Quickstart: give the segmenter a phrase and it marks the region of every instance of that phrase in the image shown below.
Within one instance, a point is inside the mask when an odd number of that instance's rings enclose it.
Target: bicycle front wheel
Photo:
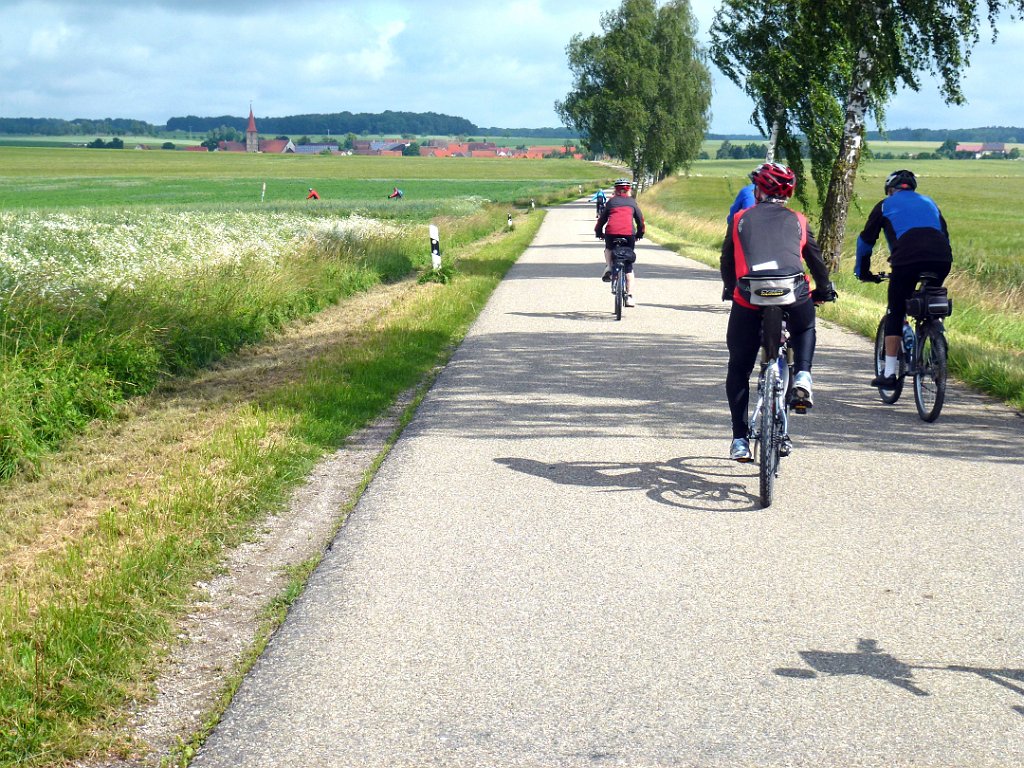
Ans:
[[[759,426],[759,485],[761,505],[765,508],[770,507],[773,501],[774,481],[777,474],[779,458],[778,450],[781,437],[777,430],[778,420],[778,390],[781,385],[777,365],[769,365],[765,373],[764,399]]]
[[[899,357],[896,386],[893,390],[878,389],[881,400],[887,404],[894,404],[900,397],[903,389],[906,372],[902,351]],[[885,316],[879,323],[875,341],[875,373],[878,377],[883,375],[885,368]]]
[[[940,414],[944,402],[947,374],[947,343],[941,327],[938,322],[932,322],[927,324],[918,340],[916,355],[916,370],[914,378],[914,389],[915,401],[920,418],[926,422],[934,422]]]

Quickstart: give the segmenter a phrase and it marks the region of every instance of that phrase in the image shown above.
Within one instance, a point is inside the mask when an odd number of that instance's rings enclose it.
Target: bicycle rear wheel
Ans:
[[[893,390],[878,389],[881,400],[887,404],[894,404],[900,397],[903,389],[906,373],[906,367],[901,350],[899,357],[896,386]],[[879,323],[875,341],[875,372],[877,376],[883,375],[885,368],[885,316]]]
[[[616,320],[621,320],[624,297],[624,275],[622,271],[618,270],[614,279],[614,308]]]
[[[777,365],[768,365],[765,375],[764,400],[760,418],[758,444],[759,452],[759,488],[762,507],[766,508],[771,506],[773,500],[774,482],[778,469],[779,455],[778,451],[781,437],[777,432],[778,418],[778,389],[781,385]]]
[[[916,355],[916,370],[914,378],[914,388],[915,402],[920,418],[926,422],[934,422],[940,414],[944,402],[947,374],[947,344],[940,324],[934,320],[926,325],[918,341]]]

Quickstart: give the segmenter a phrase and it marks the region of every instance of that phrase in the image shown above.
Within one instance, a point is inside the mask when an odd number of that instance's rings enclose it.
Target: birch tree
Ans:
[[[822,250],[832,269],[837,270],[856,174],[861,158],[866,121],[870,116],[883,128],[885,106],[901,85],[918,91],[922,74],[934,74],[946,104],[965,103],[960,80],[986,21],[995,38],[997,17],[1003,12],[1024,13],[1024,0],[763,0],[724,0],[712,30],[712,58],[722,71],[754,98],[756,106],[752,121],[764,131],[765,122],[778,116],[784,135],[803,134],[807,140],[822,210],[819,237]],[[788,143],[786,157],[800,162],[799,146]],[[775,47],[766,52],[766,42]]]
[[[659,9],[655,0],[624,0],[618,9],[602,15],[603,35],[573,36],[566,50],[575,85],[565,100],[554,105],[565,124],[578,130],[590,146],[601,145],[610,153],[628,163],[641,192],[648,176],[659,179],[697,158],[708,123],[712,81],[696,38],[696,26],[688,0],[670,0]]]

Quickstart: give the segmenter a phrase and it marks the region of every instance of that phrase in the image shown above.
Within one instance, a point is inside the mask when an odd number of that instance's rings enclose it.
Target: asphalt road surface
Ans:
[[[909,387],[896,406],[883,406],[870,386],[872,345],[849,332],[819,325],[814,410],[790,419],[795,453],[783,461],[775,505],[764,511],[758,503],[756,467],[727,460],[731,432],[724,395],[726,318],[717,272],[643,241],[638,246],[637,306],[615,323],[589,203],[552,209],[535,241],[502,283],[380,470],[287,620],[244,682],[194,766],[1007,766],[1024,764],[1024,418],[955,384],[936,424],[919,421]]]

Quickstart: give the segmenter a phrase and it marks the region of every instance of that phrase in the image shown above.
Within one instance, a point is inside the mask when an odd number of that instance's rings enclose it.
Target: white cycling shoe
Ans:
[[[813,384],[811,374],[807,371],[800,371],[795,374],[793,383],[792,396],[792,404],[795,409],[804,409],[813,407]]]

